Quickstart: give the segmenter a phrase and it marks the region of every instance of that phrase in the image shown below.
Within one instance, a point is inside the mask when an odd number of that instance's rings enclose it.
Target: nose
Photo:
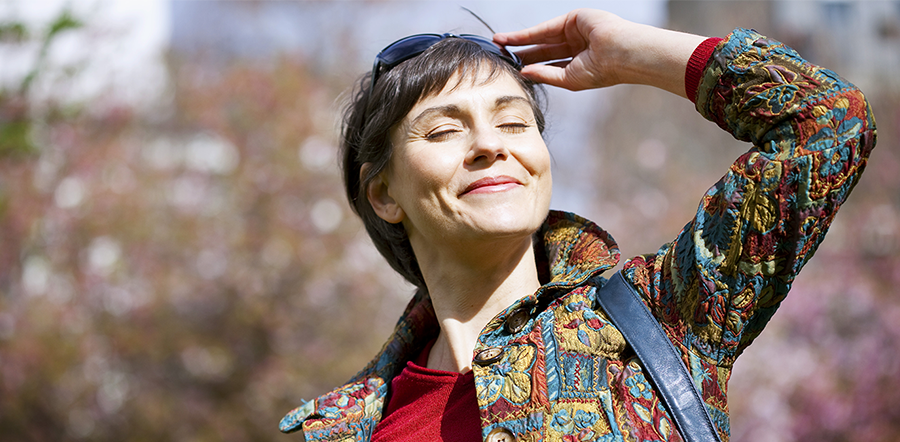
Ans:
[[[472,165],[476,164],[483,161],[490,164],[496,161],[508,158],[509,154],[506,144],[500,135],[490,128],[480,128],[472,131],[472,142],[466,156],[466,163]]]

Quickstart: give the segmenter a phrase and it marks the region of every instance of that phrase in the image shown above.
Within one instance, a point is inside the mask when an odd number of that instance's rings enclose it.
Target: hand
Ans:
[[[522,71],[523,75],[535,81],[574,90],[606,87],[624,83],[652,85],[685,97],[684,75],[688,60],[696,47],[703,41],[704,37],[671,31],[631,22],[604,11],[579,9],[524,30],[494,35],[494,41],[504,46],[536,45],[517,52],[526,65]],[[550,64],[539,64],[549,61],[556,61]]]

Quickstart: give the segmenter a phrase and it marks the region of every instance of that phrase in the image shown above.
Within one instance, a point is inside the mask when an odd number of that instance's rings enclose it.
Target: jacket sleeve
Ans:
[[[718,366],[730,366],[734,359],[760,332],[788,292],[797,273],[812,256],[838,210],[858,180],[875,142],[875,123],[863,93],[831,71],[810,64],[791,49],[751,31],[739,29],[718,44],[703,71],[696,97],[697,111],[736,137],[753,145],[703,197],[693,220],[686,225],[675,241],[662,247],[657,255],[638,257],[625,264],[625,274],[640,291],[677,346]]]

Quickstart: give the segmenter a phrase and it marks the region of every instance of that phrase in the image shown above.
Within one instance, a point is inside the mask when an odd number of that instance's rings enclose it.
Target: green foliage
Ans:
[[[41,41],[37,61],[34,67],[22,81],[20,89],[21,93],[27,93],[33,83],[40,73],[45,64],[48,51],[53,42],[63,33],[81,28],[84,24],[74,17],[68,9],[65,9],[52,21],[45,32]]]
[[[0,22],[0,42],[7,43],[20,43],[24,41],[28,38],[28,30],[24,23],[14,21],[12,22]]]
[[[37,151],[30,138],[32,123],[30,117],[26,114],[27,106],[22,99],[16,100],[9,98],[7,93],[0,91],[0,159],[7,157],[12,157]]]
[[[10,90],[0,89],[0,159],[11,157],[19,157],[37,152],[38,146],[32,141],[32,131],[36,116],[31,114],[35,103],[30,100],[29,92],[35,80],[47,69],[46,62],[48,52],[53,43],[64,33],[76,30],[83,26],[82,22],[74,17],[69,10],[64,10],[53,20],[42,35],[36,60],[34,64],[15,89]],[[0,22],[0,42],[15,45],[25,45],[32,34],[24,23],[16,21]],[[49,113],[55,112],[55,105],[51,103],[43,103]]]

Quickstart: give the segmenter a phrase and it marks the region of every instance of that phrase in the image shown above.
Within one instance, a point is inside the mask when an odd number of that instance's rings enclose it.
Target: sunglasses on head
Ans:
[[[372,78],[370,84],[370,95],[378,78],[404,61],[419,55],[438,42],[447,38],[460,38],[478,44],[482,49],[499,56],[517,69],[522,69],[521,60],[514,54],[499,46],[491,40],[481,36],[469,34],[458,35],[446,33],[444,34],[417,34],[400,39],[384,48],[376,57],[372,70]]]

